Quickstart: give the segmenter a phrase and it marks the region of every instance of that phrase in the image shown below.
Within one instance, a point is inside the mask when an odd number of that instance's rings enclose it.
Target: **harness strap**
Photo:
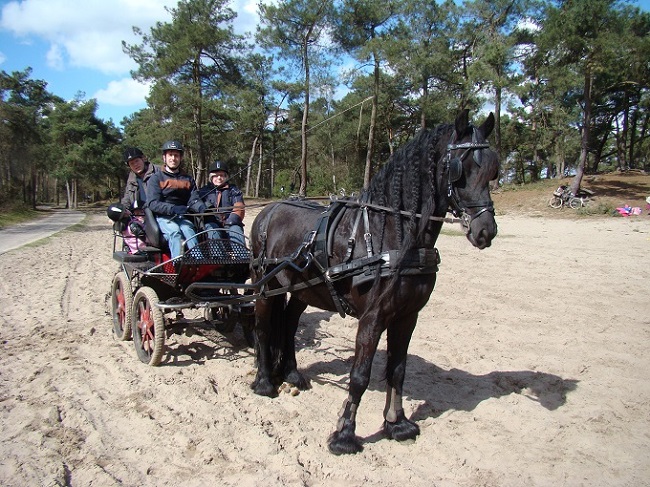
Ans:
[[[367,206],[362,206],[362,210],[364,221],[364,227],[365,229],[364,238],[366,245],[366,252],[368,257],[371,257],[373,255],[372,244],[372,236],[370,232],[369,225],[369,221],[368,210]]]
[[[359,223],[362,215],[362,211],[359,211],[355,220],[351,234],[350,238],[348,240],[347,246],[347,250],[345,255],[343,261],[346,262],[350,259],[354,250],[356,235],[358,228]],[[366,207],[361,207],[364,208]]]
[[[343,319],[346,315],[346,311],[349,312],[350,308],[348,304],[338,293],[334,287],[334,284],[327,271],[320,263],[316,258],[314,261],[315,266],[317,267],[321,274],[322,281],[324,281],[329,291],[337,311]]]

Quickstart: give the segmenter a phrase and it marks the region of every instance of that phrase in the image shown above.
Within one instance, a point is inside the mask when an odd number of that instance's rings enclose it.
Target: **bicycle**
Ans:
[[[558,209],[564,206],[568,206],[573,209],[577,209],[586,206],[588,202],[588,198],[575,196],[570,190],[568,186],[563,185],[554,191],[553,195],[549,201],[549,205],[553,208]]]

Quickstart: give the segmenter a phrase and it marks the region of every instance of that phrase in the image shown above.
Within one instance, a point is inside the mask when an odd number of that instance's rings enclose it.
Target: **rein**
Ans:
[[[397,210],[393,208],[380,205],[368,202],[362,202],[355,200],[345,200],[336,198],[331,201],[352,206],[356,206],[361,208],[365,207],[393,214],[398,214],[409,217],[422,218],[424,216],[420,213],[415,213],[404,210]],[[444,217],[430,216],[426,219],[433,221],[439,221],[447,223],[463,223],[463,218],[454,218]]]

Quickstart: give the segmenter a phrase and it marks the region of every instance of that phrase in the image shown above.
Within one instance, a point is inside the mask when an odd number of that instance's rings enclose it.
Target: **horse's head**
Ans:
[[[462,110],[455,122],[455,129],[447,145],[445,163],[446,181],[450,207],[453,214],[461,219],[469,240],[475,247],[482,249],[490,246],[492,239],[497,235],[497,226],[494,216],[494,208],[489,189],[490,181],[498,177],[499,163],[496,153],[490,149],[486,140],[494,127],[494,117],[492,113],[478,129],[469,123],[468,110]]]

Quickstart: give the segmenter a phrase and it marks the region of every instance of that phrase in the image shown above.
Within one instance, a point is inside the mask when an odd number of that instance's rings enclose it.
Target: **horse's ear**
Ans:
[[[469,123],[469,109],[463,109],[458,115],[455,122],[455,130],[458,137],[461,137],[466,131],[468,127]]]
[[[494,116],[492,112],[491,111],[489,115],[487,118],[484,122],[480,127],[479,129],[480,131],[486,139],[490,134],[494,128],[495,124],[495,120]]]

